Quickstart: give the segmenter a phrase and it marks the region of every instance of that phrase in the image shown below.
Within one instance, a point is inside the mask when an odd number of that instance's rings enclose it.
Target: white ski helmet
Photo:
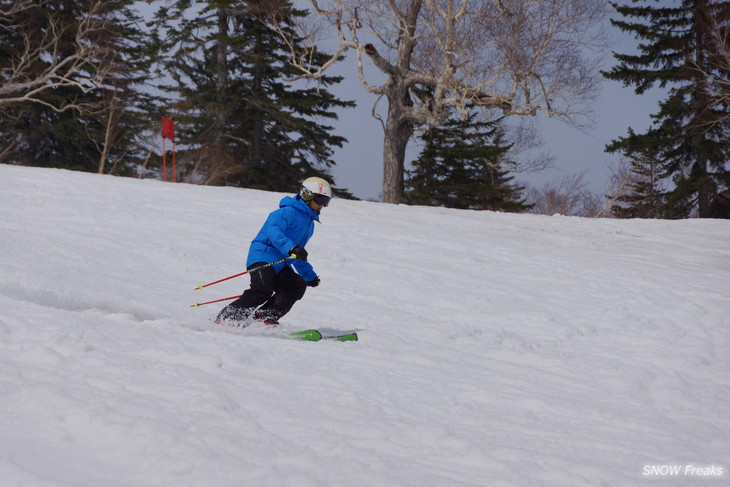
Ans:
[[[308,203],[313,200],[320,205],[327,206],[332,197],[332,189],[330,184],[324,179],[317,177],[310,177],[303,181],[300,193],[301,199]]]

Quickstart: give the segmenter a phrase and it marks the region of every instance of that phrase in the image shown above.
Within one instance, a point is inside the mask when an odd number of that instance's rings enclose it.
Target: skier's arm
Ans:
[[[283,257],[287,256],[292,249],[298,245],[286,236],[286,230],[290,225],[290,218],[296,217],[285,210],[287,209],[280,209],[270,215],[271,220],[267,226],[267,231],[266,235],[269,242],[274,247],[281,253]],[[298,274],[306,281],[313,281],[318,277],[311,264],[307,261],[296,259],[290,259],[290,262]]]
[[[294,242],[286,236],[286,230],[289,225],[289,215],[282,209],[270,215],[271,220],[266,227],[267,230],[266,235],[267,239],[273,247],[277,249],[283,256],[287,256],[292,248],[296,246]]]
[[[296,259],[291,259],[290,261],[298,274],[307,282],[312,281],[318,278],[318,277],[312,266],[309,262]]]

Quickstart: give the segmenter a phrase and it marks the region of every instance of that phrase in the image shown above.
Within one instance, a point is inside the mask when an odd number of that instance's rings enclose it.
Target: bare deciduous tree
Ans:
[[[626,195],[630,194],[632,186],[636,184],[638,175],[631,170],[631,165],[627,157],[621,157],[613,166],[609,166],[611,172],[611,176],[606,193],[606,199],[603,206],[597,216],[600,217],[608,217],[612,215],[613,210]]]
[[[660,218],[666,216],[668,211],[666,201],[668,180],[662,176],[659,162],[654,155],[645,152],[620,157],[614,164],[609,166],[611,177],[606,193],[606,198],[602,209],[597,216],[601,217],[614,216],[621,218]]]
[[[119,86],[114,86],[105,93],[101,109],[100,115],[106,119],[104,134],[104,139],[101,144],[89,135],[89,140],[96,146],[100,155],[97,173],[104,174],[107,169],[108,161],[110,150],[120,138],[125,134],[117,129],[123,109]],[[115,159],[111,164],[112,170],[121,159],[126,154],[122,154]]]
[[[527,202],[534,205],[530,213],[549,215],[559,214],[569,216],[581,216],[590,217],[599,216],[602,206],[599,197],[588,190],[584,172],[576,174],[567,174],[556,180],[539,188],[531,188],[526,195]]]
[[[405,149],[415,129],[425,126],[441,126],[456,110],[465,117],[468,105],[484,107],[486,117],[493,111],[506,115],[532,115],[541,112],[575,122],[597,91],[596,62],[586,56],[586,47],[595,44],[601,39],[595,26],[604,17],[607,3],[602,0],[405,0],[310,0],[313,10],[329,23],[338,36],[338,44],[330,61],[317,70],[311,69],[307,51],[292,50],[292,62],[300,68],[302,77],[317,78],[347,51],[355,51],[359,79],[364,89],[388,103],[387,114],[382,122],[385,136],[383,152],[384,170],[383,193],[385,202],[398,203],[402,199]],[[386,77],[384,82],[375,85],[366,74],[364,59],[368,59]]]
[[[68,100],[55,105],[42,96],[44,92],[61,87],[74,87],[83,92],[94,90],[105,77],[108,59],[112,55],[93,41],[105,29],[107,22],[103,0],[95,1],[74,26],[66,24],[51,15],[41,31],[32,14],[38,3],[26,0],[0,3],[0,30],[14,33],[22,46],[0,65],[0,107],[22,102],[32,102],[41,104],[60,112],[71,109],[83,110],[87,108]],[[70,29],[73,34],[73,49],[69,50],[66,38]]]

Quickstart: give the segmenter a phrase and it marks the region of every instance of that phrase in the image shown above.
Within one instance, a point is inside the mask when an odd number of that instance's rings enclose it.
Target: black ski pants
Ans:
[[[242,322],[252,319],[262,319],[275,323],[293,307],[294,303],[302,298],[306,290],[306,282],[287,265],[277,274],[272,265],[264,268],[250,272],[251,285],[238,299],[227,306],[220,312],[217,318],[218,321],[237,321]],[[266,264],[262,262],[248,266],[249,271]]]

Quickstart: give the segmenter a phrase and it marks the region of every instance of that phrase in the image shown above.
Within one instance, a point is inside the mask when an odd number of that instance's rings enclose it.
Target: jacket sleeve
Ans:
[[[309,262],[293,259],[289,261],[299,275],[306,281],[310,281],[316,278],[317,275],[312,266]]]
[[[291,216],[286,209],[280,209],[271,213],[269,217],[269,222],[265,226],[267,239],[273,247],[277,249],[283,256],[287,256],[289,251],[296,245],[293,241],[286,236],[286,229],[291,225],[290,220]]]
[[[266,230],[266,236],[271,245],[277,249],[281,254],[282,258],[287,256],[289,251],[298,244],[293,241],[286,236],[286,230],[295,225],[294,218],[296,218],[295,210],[290,210],[286,208],[282,208],[270,214],[269,220],[265,226]],[[306,282],[314,279],[318,276],[309,262],[293,259],[291,259],[286,263],[292,266],[295,270]]]

